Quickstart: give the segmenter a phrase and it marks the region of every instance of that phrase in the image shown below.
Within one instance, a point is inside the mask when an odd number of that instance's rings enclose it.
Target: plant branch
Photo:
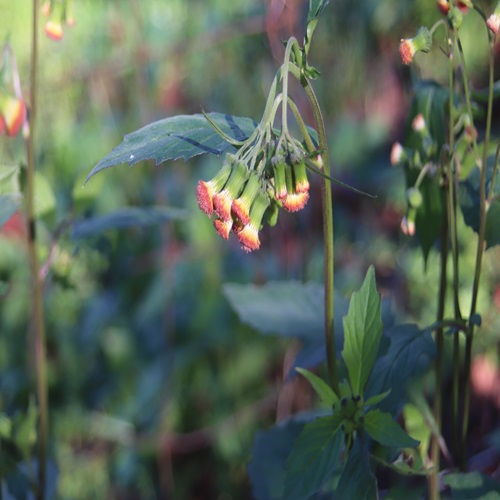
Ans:
[[[37,499],[43,500],[45,496],[47,447],[48,439],[48,403],[47,390],[44,313],[43,304],[43,283],[40,275],[37,251],[36,228],[34,205],[35,188],[34,184],[35,168],[35,138],[37,111],[38,56],[38,0],[33,0],[32,29],[31,75],[29,133],[26,140],[27,160],[26,185],[26,208],[28,231],[28,249],[32,278],[33,291],[32,306],[32,322],[34,334],[36,382],[39,416],[38,447],[38,482]]]

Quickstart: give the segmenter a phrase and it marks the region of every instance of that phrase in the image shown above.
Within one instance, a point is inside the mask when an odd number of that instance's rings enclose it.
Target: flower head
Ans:
[[[214,195],[213,200],[213,204],[214,210],[218,217],[224,220],[231,220],[231,209],[233,202],[242,192],[248,177],[248,170],[246,166],[243,162],[237,161],[233,166],[231,173],[222,191],[221,191]]]
[[[419,113],[413,118],[412,123],[412,129],[417,132],[421,132],[425,130],[426,126],[425,118],[424,117],[422,113]]]
[[[450,3],[446,0],[436,0],[437,6],[440,11],[445,15],[447,15],[450,9]]]
[[[291,212],[295,212],[300,210],[304,208],[308,201],[309,197],[309,192],[302,192],[300,193],[288,193],[286,197],[283,201],[283,206],[287,211]]]
[[[400,228],[403,234],[407,236],[414,236],[415,232],[415,221],[411,220],[406,216],[405,215],[401,221]]]
[[[233,221],[231,220],[223,220],[215,217],[214,222],[214,226],[216,230],[217,233],[223,238],[227,240],[231,231],[233,225]]]
[[[286,163],[283,156],[279,155],[280,156],[275,156],[271,159],[271,163],[273,167],[274,185],[275,192],[275,196],[276,200],[281,200],[285,198],[287,193],[286,176],[286,170],[290,168]]]
[[[52,9],[50,0],[47,0],[42,4],[41,9],[42,15],[45,15],[43,16],[48,17],[51,13],[51,11]]]
[[[224,186],[231,173],[232,157],[227,157],[223,166],[212,180],[207,182],[200,180],[198,183],[196,190],[196,195],[199,207],[206,214],[210,217],[214,214],[213,197],[220,192]]]
[[[295,192],[300,193],[309,191],[310,185],[307,176],[307,171],[305,162],[304,158],[300,158],[297,162],[292,160],[292,166]]]
[[[258,193],[259,190],[262,186],[262,179],[256,172],[252,172],[239,198],[233,201],[231,208],[232,215],[240,220],[243,225],[249,224],[250,219],[250,209],[253,202]]]
[[[45,34],[51,39],[57,41],[61,40],[63,36],[63,32],[62,25],[60,20],[49,20],[44,27]]]
[[[427,52],[430,50],[432,43],[432,37],[430,31],[425,27],[421,27],[417,32],[416,36],[412,38],[408,39],[402,39],[400,45],[399,50],[402,61],[404,64],[409,65],[413,60],[414,55],[418,52]]]
[[[21,99],[10,95],[0,90],[0,114],[1,118],[0,129],[0,133],[6,132],[8,136],[14,136],[18,134],[26,119],[26,114],[27,114],[25,102]]]
[[[244,251],[249,252],[260,248],[260,242],[258,234],[261,224],[263,216],[270,203],[270,199],[267,193],[263,190],[260,189],[252,205],[250,212],[250,222],[243,227],[237,234],[237,236],[241,244]]]
[[[407,158],[408,156],[404,148],[399,142],[395,142],[392,147],[390,155],[390,161],[393,166],[399,165],[404,162]]]

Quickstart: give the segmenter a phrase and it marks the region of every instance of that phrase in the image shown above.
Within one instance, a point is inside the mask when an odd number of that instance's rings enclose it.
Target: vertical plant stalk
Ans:
[[[494,39],[486,27],[490,47],[489,58],[489,88],[486,125],[485,138],[483,146],[483,153],[480,168],[480,183],[479,187],[480,205],[480,220],[478,234],[476,257],[469,322],[469,328],[466,334],[464,369],[464,411],[462,423],[460,469],[465,472],[466,466],[466,450],[470,405],[470,395],[471,389],[470,374],[472,355],[472,347],[475,325],[470,320],[476,313],[477,302],[482,266],[482,259],[485,247],[485,237],[487,209],[486,204],[486,188],[485,183],[486,179],[487,161],[491,130],[494,77]],[[473,144],[477,150],[477,143],[475,139],[474,127],[472,119],[471,105],[467,75],[462,47],[458,39],[458,45],[463,68],[464,85],[468,109],[471,120]]]
[[[39,416],[38,447],[38,482],[37,499],[43,500],[45,495],[46,475],[46,464],[48,433],[48,409],[45,344],[45,326],[43,304],[43,284],[40,274],[39,263],[37,254],[36,225],[34,209],[34,200],[35,188],[34,184],[35,172],[35,139],[37,108],[38,58],[38,0],[33,0],[31,70],[31,81],[30,98],[31,104],[29,122],[29,133],[26,140],[27,156],[26,189],[26,211],[28,230],[28,249],[32,278],[33,293],[32,302],[32,324],[34,335],[35,354],[36,388],[38,402]]]
[[[439,436],[441,433],[443,385],[444,338],[444,334],[443,327],[439,327],[436,331],[436,335],[435,339],[436,347],[435,376],[435,392],[433,412],[435,421],[439,431],[438,435],[432,437],[431,452],[431,458],[433,466],[432,471],[429,477],[429,484],[430,500],[439,500],[439,480],[438,475],[440,467],[440,455]],[[441,323],[444,317],[447,283],[448,238],[448,219],[445,217],[441,231],[440,252],[440,273],[438,303],[437,314],[437,322]]]
[[[322,187],[321,185],[323,221],[325,280],[325,342],[326,354],[330,383],[336,394],[340,396],[335,343],[334,320],[334,236],[333,213],[331,186],[330,180],[326,177],[321,177]],[[318,166],[329,178],[330,174],[330,161],[323,116],[314,90],[305,76],[301,74],[300,81],[310,102],[317,128],[322,161]]]

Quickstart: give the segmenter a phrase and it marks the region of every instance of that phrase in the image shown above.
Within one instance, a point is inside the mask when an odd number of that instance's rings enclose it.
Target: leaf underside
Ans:
[[[153,160],[157,165],[168,160],[182,159],[186,161],[200,154],[213,154],[218,156],[226,152],[235,151],[234,147],[227,143],[216,131],[203,114],[195,114],[191,115],[180,115],[160,120],[149,124],[125,136],[123,142],[97,163],[87,177],[86,182],[97,173],[104,169],[127,162],[130,166],[145,160]],[[256,127],[256,122],[249,118],[213,112],[207,114],[220,128],[223,132],[236,140],[245,140],[250,136]]]

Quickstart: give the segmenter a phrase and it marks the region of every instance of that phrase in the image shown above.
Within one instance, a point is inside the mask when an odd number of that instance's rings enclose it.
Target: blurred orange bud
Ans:
[[[0,133],[6,132],[8,136],[14,136],[18,134],[26,119],[26,106],[23,100],[1,92],[0,97],[0,113],[1,117],[0,129]]]
[[[57,41],[61,40],[63,36],[63,32],[62,25],[60,21],[49,20],[45,25],[44,30],[47,36],[51,39]]]

